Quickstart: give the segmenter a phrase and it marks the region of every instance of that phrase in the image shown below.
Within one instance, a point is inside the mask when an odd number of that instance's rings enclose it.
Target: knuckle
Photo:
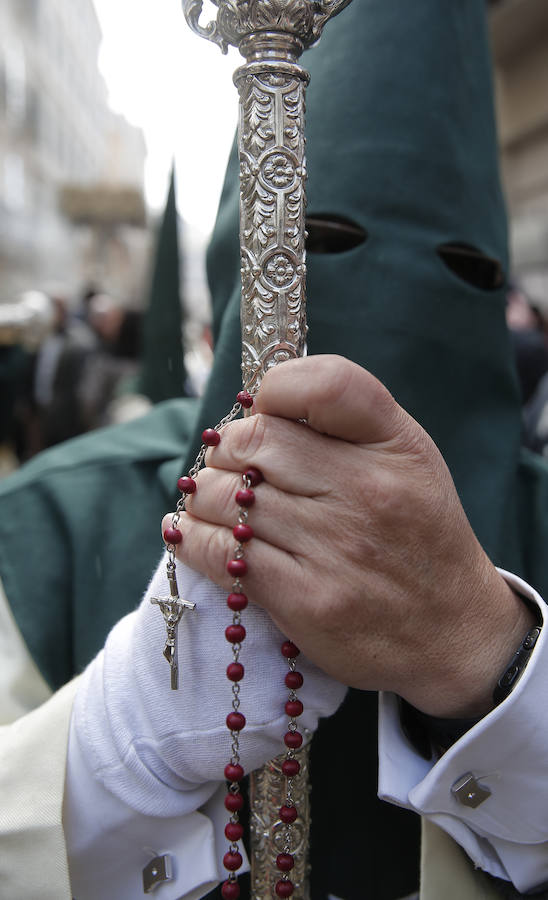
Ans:
[[[403,426],[405,421],[410,418],[404,411],[397,402],[386,386],[375,376],[370,372],[363,370],[363,379],[362,390],[366,392],[367,396],[367,405],[373,418],[378,421],[389,421],[393,424],[394,431]]]
[[[265,442],[267,427],[267,417],[261,414],[257,414],[237,422],[238,428],[231,429],[231,437],[233,441],[231,448],[232,455],[236,464],[240,468],[248,466],[260,452]]]
[[[419,423],[406,413],[400,407],[401,417],[401,426],[398,434],[400,451],[404,453],[406,457],[419,462],[427,461],[432,454],[436,452],[432,441]]]
[[[198,549],[203,558],[207,572],[215,582],[226,577],[228,561],[231,557],[229,542],[227,538],[227,529],[221,528],[210,528],[200,542],[200,546]]]
[[[321,368],[317,377],[311,382],[312,402],[322,407],[338,407],[349,402],[349,398],[360,396],[366,401],[368,409],[375,419],[384,419],[395,414],[399,407],[389,391],[375,375],[353,362],[340,356],[331,355],[322,357]]]
[[[355,373],[356,366],[348,360],[342,357],[334,355],[326,355],[322,360],[321,377],[313,380],[312,389],[318,395],[318,399],[324,404],[330,405],[337,404],[345,394]]]
[[[198,490],[186,498],[185,505],[188,512],[195,518],[206,518],[215,510],[215,515],[220,515],[223,521],[235,511],[235,502],[234,497],[239,485],[239,476],[211,467],[205,467],[199,474]]]

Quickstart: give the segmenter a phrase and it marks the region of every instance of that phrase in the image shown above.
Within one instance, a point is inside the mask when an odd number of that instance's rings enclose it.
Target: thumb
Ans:
[[[263,380],[255,401],[256,412],[293,420],[305,419],[312,430],[351,442],[368,444],[385,442],[396,438],[409,417],[379,380],[368,371],[343,357],[332,355],[317,355],[288,361],[269,370]]]

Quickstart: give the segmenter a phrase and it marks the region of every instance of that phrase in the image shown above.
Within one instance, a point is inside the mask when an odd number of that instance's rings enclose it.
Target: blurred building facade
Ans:
[[[510,214],[513,271],[532,299],[548,313],[548,0],[496,0],[490,4],[490,22],[495,71],[498,122],[503,176]]]
[[[60,282],[74,293],[90,280],[132,302],[141,290],[147,266],[149,237],[145,225],[143,186],[146,149],[142,133],[108,108],[106,87],[97,66],[101,32],[92,0],[2,0],[0,7],[0,257],[0,301],[11,299],[16,292]],[[131,214],[113,214],[120,190],[130,204]],[[69,192],[79,192],[80,207],[77,213],[65,203]],[[108,210],[98,209],[98,195],[102,196]]]

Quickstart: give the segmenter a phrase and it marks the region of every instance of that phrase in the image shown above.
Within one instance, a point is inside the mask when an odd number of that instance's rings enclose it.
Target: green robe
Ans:
[[[401,403],[431,434],[444,454],[473,527],[494,562],[518,573],[548,597],[548,568],[543,551],[548,523],[545,463],[521,452],[519,395],[504,316],[504,290],[471,284],[446,266],[437,249],[455,243],[472,247],[508,268],[504,206],[499,184],[483,0],[421,0],[409,5],[390,0],[358,0],[327,26],[320,46],[304,56],[312,77],[308,98],[308,212],[311,216],[344,217],[364,228],[367,241],[341,253],[309,254],[309,353],[341,353],[373,371]],[[176,480],[195,451],[202,428],[221,419],[239,388],[239,267],[235,159],[230,164],[209,259],[216,342],[214,370],[201,408],[187,399],[160,404],[144,419],[76,440],[40,456],[0,486],[0,574],[18,624],[39,667],[53,688],[63,684],[98,652],[111,625],[138,602],[161,551],[159,527],[162,514],[174,506]],[[339,714],[322,724],[313,746],[312,897],[319,900],[329,893],[351,900],[394,900],[416,888],[418,879],[418,829],[414,816],[376,800],[376,697],[352,690]]]

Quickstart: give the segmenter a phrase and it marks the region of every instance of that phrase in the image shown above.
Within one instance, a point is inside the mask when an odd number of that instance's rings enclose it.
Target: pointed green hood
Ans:
[[[172,169],[167,200],[159,230],[148,305],[145,317],[143,343],[142,367],[138,380],[138,389],[155,403],[184,395],[185,371],[182,338],[182,309],[180,289],[180,267],[175,182],[175,173]]]
[[[319,45],[302,58],[312,77],[307,97],[308,216],[350,220],[368,233],[366,242],[342,253],[308,253],[308,353],[341,353],[373,371],[433,436],[448,461],[467,512],[488,552],[498,559],[502,546],[517,567],[520,562],[514,536],[501,526],[508,518],[520,436],[519,400],[504,315],[504,289],[479,287],[462,279],[443,262],[438,249],[448,244],[466,245],[499,262],[500,270],[507,271],[506,218],[499,180],[490,65],[483,1],[461,0],[442,4],[435,0],[406,5],[391,1],[357,0],[326,27]],[[239,385],[239,277],[236,160],[233,156],[208,257],[217,342],[215,363],[202,421],[214,422],[228,408]]]

